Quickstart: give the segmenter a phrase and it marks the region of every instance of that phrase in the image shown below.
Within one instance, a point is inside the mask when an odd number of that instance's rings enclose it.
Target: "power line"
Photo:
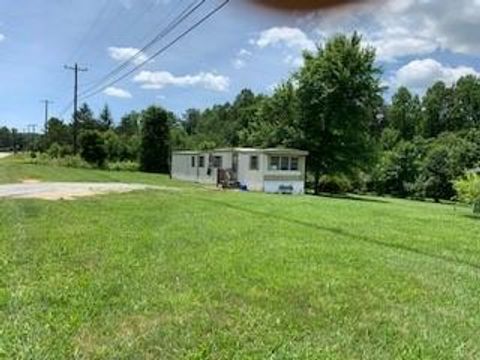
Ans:
[[[149,38],[156,35],[158,30],[157,29],[153,29],[155,30],[150,32],[149,33],[144,35],[138,42],[142,43],[146,41]],[[165,18],[165,20],[169,19],[174,13],[175,11],[172,9],[169,13]],[[177,4],[179,5],[179,9],[181,7],[186,0],[178,0]],[[194,4],[195,3],[191,3],[184,11],[184,12]]]
[[[153,10],[158,4],[156,1],[150,1],[150,5],[147,6],[141,11],[139,16],[134,16],[132,20],[134,21],[129,21],[125,28],[123,29],[127,29],[131,31],[127,32],[131,35],[133,34],[132,29],[134,25],[140,21],[143,21],[147,15],[148,14],[152,12]],[[132,36],[130,36],[130,39],[132,39]],[[145,41],[143,39],[141,42]]]
[[[185,9],[181,12],[177,18],[172,21],[160,32],[150,41],[140,49],[136,53],[126,60],[100,79],[86,89],[80,96],[87,94],[92,91],[103,83],[107,81],[111,78],[119,73],[130,65],[131,65],[133,61],[137,59],[144,54],[147,50],[170,34],[173,30],[189,17],[204,4],[207,0],[201,0],[200,2],[194,1]]]
[[[80,40],[77,44],[76,50],[72,54],[72,55],[68,57],[66,63],[72,62],[72,59],[78,59],[83,52],[87,43],[87,41],[91,36],[99,23],[106,13],[112,2],[112,0],[105,0],[100,10],[97,15],[92,22],[87,31]]]
[[[156,36],[158,33],[158,29],[154,29],[154,30],[143,36],[142,37],[139,42],[142,43],[152,36]],[[177,16],[177,18],[189,10],[194,5],[197,0],[195,0],[186,7],[181,14]],[[179,5],[179,8],[182,7],[183,3],[185,3],[186,0],[178,0],[177,4]],[[173,14],[175,11],[172,9],[169,13],[165,18],[166,19],[170,18]]]
[[[155,58],[162,54],[173,46],[186,36],[199,27],[208,20],[225,7],[231,0],[225,0],[219,5],[198,21],[192,26],[182,33],[169,43],[151,56],[146,59],[129,71],[123,75],[103,86],[97,90],[93,91],[82,96],[82,100],[87,99],[100,93],[107,88],[112,86],[124,79],[136,71],[141,68]]]
[[[64,107],[62,111],[59,114],[58,112],[58,116],[61,120],[65,115],[68,111],[69,111],[73,104],[73,100],[71,100],[68,104],[68,105]]]
[[[191,14],[187,14],[196,3],[199,0],[195,0],[174,19],[164,28],[162,32],[156,34],[155,38],[151,41],[135,54],[128,59],[108,74],[98,81],[92,81],[89,86],[87,83],[87,90],[80,94],[80,96],[89,92],[93,90],[104,82],[109,80],[110,78],[118,73],[130,64],[130,62],[134,60],[144,51],[153,43],[157,40],[157,41],[161,40],[162,35],[165,36],[189,16]],[[59,116],[61,119],[68,112],[74,103],[72,99],[61,112]],[[202,0],[198,7],[202,5],[206,0]],[[173,15],[173,10],[167,17],[167,18]],[[165,35],[161,34],[165,32]],[[186,0],[181,0],[182,2]],[[183,15],[187,15],[186,17]]]
[[[149,5],[148,5],[141,11],[141,15],[138,16],[134,15],[132,20],[128,22],[126,26],[122,26],[120,33],[122,34],[122,39],[126,38],[126,35],[133,33],[132,29],[135,23],[139,22],[149,13],[151,13],[154,7],[157,6],[157,0],[151,0]],[[104,51],[103,47],[96,49],[92,49],[92,53],[90,55],[95,55],[88,61],[92,64],[96,64],[102,56]],[[120,16],[115,16],[113,21],[106,22],[109,29],[113,28],[113,24],[119,22]],[[105,28],[103,26],[101,29],[102,31],[98,34],[108,34]],[[82,85],[86,86],[91,86],[95,81],[91,81]],[[102,43],[97,36],[96,43]],[[140,4],[146,4],[144,0]],[[134,11],[128,11],[128,14],[132,13]],[[128,32],[123,30],[128,29]],[[117,10],[117,14],[119,13]]]

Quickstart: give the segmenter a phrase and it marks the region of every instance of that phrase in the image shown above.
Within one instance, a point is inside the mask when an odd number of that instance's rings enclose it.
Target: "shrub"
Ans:
[[[28,157],[25,160],[26,163],[37,165],[42,165],[57,166],[75,168],[85,168],[89,169],[93,166],[90,165],[79,156],[67,155],[63,157],[53,158],[46,154],[40,154],[35,158]]]
[[[48,156],[55,159],[60,157],[61,147],[58,143],[53,143],[46,152]]]
[[[46,153],[49,157],[54,159],[59,158],[63,158],[67,156],[72,155],[73,151],[71,146],[65,145],[61,145],[57,143],[53,143],[50,147],[46,152]]]
[[[126,148],[127,146],[113,130],[109,130],[103,134],[105,144],[105,148],[107,153],[107,157],[109,161],[119,161],[124,160],[124,155],[127,151]]]
[[[81,133],[80,138],[80,146],[81,150],[80,154],[83,159],[90,164],[97,165],[95,166],[101,167],[104,165],[107,158],[107,152],[105,148],[105,143],[101,133],[95,130],[86,130]]]
[[[474,206],[473,207],[473,212],[480,215],[480,175],[472,172],[469,172],[466,177],[455,182],[455,188],[459,196],[459,200]]]
[[[435,147],[429,152],[422,165],[423,166],[422,173],[418,180],[417,188],[422,189],[423,195],[427,198],[431,198],[438,202],[441,200],[450,200],[455,196],[455,192],[453,188],[451,170],[449,149],[445,146]]]
[[[139,165],[137,162],[127,161],[124,161],[120,162],[112,162],[108,163],[107,168],[108,170],[113,171],[127,171],[134,172],[139,170]]]
[[[319,187],[318,192],[322,193],[343,194],[351,191],[352,187],[351,183],[347,177],[338,175],[325,175],[320,178]]]
[[[414,143],[410,142],[401,141],[390,151],[386,151],[382,156],[374,172],[373,179],[373,185],[378,194],[390,194],[401,197],[411,196],[414,183],[419,171],[419,166],[420,150]]]
[[[418,185],[417,188],[421,190],[424,196],[428,198],[432,198],[436,201],[443,200],[450,200],[455,196],[454,181],[465,173],[465,169],[472,169],[477,161],[475,144],[464,139],[455,134],[447,133],[440,136],[430,144],[428,151],[422,162],[422,166],[421,174],[417,181]]]
[[[56,163],[57,166],[60,166],[74,168],[91,168],[92,166],[87,162],[85,160],[78,156],[70,155],[68,155],[64,157],[59,159]]]
[[[131,161],[138,162],[139,158],[140,148],[141,144],[140,137],[138,136],[131,136],[133,137],[125,138],[121,138],[124,144],[124,146],[122,149],[121,160],[123,161],[127,160]]]

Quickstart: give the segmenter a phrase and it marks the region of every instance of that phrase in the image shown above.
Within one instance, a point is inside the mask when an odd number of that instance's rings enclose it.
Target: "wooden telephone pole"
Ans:
[[[78,72],[85,72],[89,70],[86,68],[80,68],[76,62],[74,66],[69,66],[65,65],[65,69],[74,71],[74,103],[73,126],[73,141],[74,153],[77,154],[78,150],[78,94]]]

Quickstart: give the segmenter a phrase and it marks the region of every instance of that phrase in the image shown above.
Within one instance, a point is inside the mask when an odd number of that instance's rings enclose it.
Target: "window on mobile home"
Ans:
[[[271,156],[273,157],[270,157],[269,169],[272,170],[279,170],[280,166],[280,157],[275,156]]]
[[[277,156],[271,156],[269,162],[269,170],[278,171],[276,170],[287,171],[298,171],[299,169],[299,158],[297,157],[291,157],[285,156],[281,157]]]
[[[258,156],[251,156],[250,159],[250,170],[254,171],[258,171],[259,169],[259,160]]]
[[[200,168],[204,168],[205,166],[205,158],[204,156],[200,156],[199,159],[199,166]]]
[[[299,159],[295,157],[292,157],[290,160],[290,170],[293,171],[298,171],[299,169]]]
[[[191,167],[195,167],[196,163],[196,161],[195,156],[192,156],[191,159]]]
[[[223,160],[222,156],[215,156],[213,162],[213,167],[216,168],[222,168],[223,166]]]

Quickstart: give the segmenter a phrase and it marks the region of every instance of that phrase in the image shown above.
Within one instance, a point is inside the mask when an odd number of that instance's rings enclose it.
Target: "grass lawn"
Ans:
[[[31,178],[56,181],[125,181],[182,187],[182,192],[153,191],[95,197],[72,201],[0,200],[0,358],[41,359],[80,358],[233,359],[480,359],[480,219],[471,217],[469,208],[378,198],[345,199],[279,196],[249,193],[221,192],[171,181],[166,177],[133,173],[119,173],[25,165],[10,159],[0,161],[0,184]]]

